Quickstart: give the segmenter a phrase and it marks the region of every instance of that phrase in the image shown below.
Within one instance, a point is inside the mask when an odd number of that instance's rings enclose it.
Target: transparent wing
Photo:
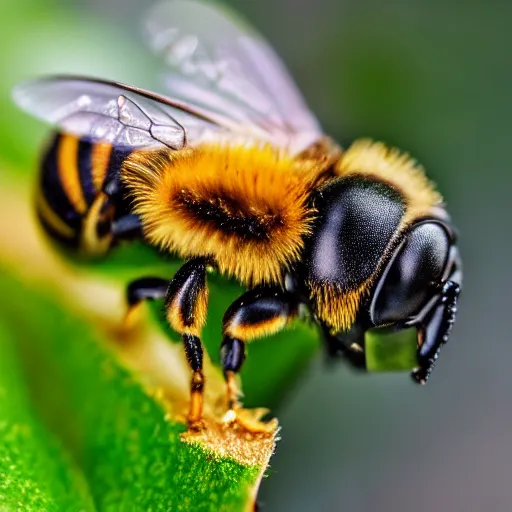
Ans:
[[[211,117],[208,112],[195,110],[162,96],[130,86],[108,81],[84,78],[63,76],[32,80],[18,85],[13,92],[14,98],[21,107],[30,113],[57,126],[66,132],[116,144],[134,147],[157,146],[166,146],[176,150],[182,148],[190,142],[215,137],[216,133],[226,130],[218,123],[229,124],[214,113]]]
[[[260,36],[231,14],[210,5],[190,0],[177,0],[155,6],[146,20],[145,29],[149,44],[155,52],[162,56],[170,70],[165,77],[166,89],[173,98],[216,114],[229,121],[231,130],[251,133],[262,138],[272,140],[275,144],[290,147],[298,152],[323,136],[318,122],[309,110],[295,84],[281,61],[272,49]]]

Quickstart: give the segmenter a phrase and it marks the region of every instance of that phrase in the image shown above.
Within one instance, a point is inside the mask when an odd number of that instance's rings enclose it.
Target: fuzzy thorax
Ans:
[[[304,236],[309,233],[314,213],[307,206],[308,193],[319,170],[314,162],[296,160],[269,147],[255,147],[220,145],[210,145],[181,151],[139,151],[132,154],[123,165],[121,176],[133,200],[135,213],[141,217],[146,237],[152,244],[186,258],[203,255],[212,257],[221,272],[249,285],[280,282],[285,269],[298,258],[302,249]]]

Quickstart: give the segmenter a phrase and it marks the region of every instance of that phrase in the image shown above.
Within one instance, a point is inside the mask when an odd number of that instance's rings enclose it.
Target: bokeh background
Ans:
[[[460,234],[460,246],[464,260],[465,280],[458,323],[427,388],[414,387],[406,374],[361,376],[340,365],[327,369],[318,356],[308,374],[281,409],[282,437],[259,499],[267,511],[322,511],[327,510],[405,512],[512,510],[512,413],[509,376],[512,348],[510,340],[511,234],[510,188],[512,184],[509,150],[511,145],[512,87],[510,23],[512,4],[500,0],[475,1],[365,0],[232,0],[227,2],[243,14],[271,41],[288,64],[309,103],[328,133],[344,143],[368,135],[409,151],[423,163],[444,194]],[[155,64],[144,52],[137,27],[148,2],[113,0],[19,0],[1,3],[0,20],[0,161],[32,174],[37,151],[46,128],[17,111],[8,98],[11,86],[24,77],[53,72],[69,72],[97,75],[155,89]]]

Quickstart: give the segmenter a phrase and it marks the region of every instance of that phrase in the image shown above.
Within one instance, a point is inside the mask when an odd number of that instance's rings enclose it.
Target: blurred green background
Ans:
[[[368,135],[409,151],[425,165],[431,178],[437,181],[460,233],[460,246],[464,260],[465,282],[458,323],[428,386],[419,390],[405,374],[361,376],[340,365],[327,369],[319,356],[308,376],[281,410],[282,438],[259,499],[267,511],[318,511],[328,510],[401,512],[510,510],[512,506],[512,412],[508,374],[512,355],[509,331],[511,271],[510,187],[512,183],[509,160],[512,77],[510,62],[512,4],[497,0],[483,2],[378,0],[233,0],[229,3],[248,18],[276,47],[292,71],[302,91],[328,133],[344,143]],[[46,128],[21,113],[10,103],[9,90],[21,78],[53,72],[69,72],[96,75],[156,89],[155,61],[147,58],[139,39],[138,25],[148,2],[113,0],[20,0],[3,4],[0,13],[0,162],[34,173],[36,156]]]

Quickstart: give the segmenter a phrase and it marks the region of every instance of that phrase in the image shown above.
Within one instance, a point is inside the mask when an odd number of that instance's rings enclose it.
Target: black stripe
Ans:
[[[58,159],[58,152],[62,136],[61,134],[57,134],[48,149],[43,158],[41,166],[40,183],[41,191],[52,210],[67,224],[75,230],[79,230],[80,226],[80,215],[76,212],[63,187],[59,176]]]
[[[125,146],[113,146],[111,153],[106,176],[104,183],[103,190],[110,196],[112,201],[115,206],[115,218],[117,219],[131,213],[131,201],[127,196],[126,191],[122,185],[120,179],[120,171],[123,163],[126,159],[132,153],[133,149]]]
[[[47,234],[52,238],[57,241],[62,245],[69,248],[77,248],[79,245],[79,233],[75,231],[74,236],[69,238],[64,236],[53,228],[46,220],[42,214],[37,210],[37,215],[40,222]]]
[[[96,194],[93,181],[92,172],[92,153],[93,145],[90,141],[83,139],[79,140],[77,162],[79,172],[79,176],[84,198],[88,206],[90,206],[94,200]]]
[[[118,180],[121,167],[125,159],[132,153],[133,149],[126,146],[113,146],[111,152],[108,166],[105,181],[105,183],[115,180]]]
[[[190,190],[185,189],[176,194],[174,200],[179,208],[202,223],[213,225],[215,229],[230,235],[236,235],[246,240],[269,241],[274,230],[284,224],[282,217],[278,212],[269,211],[268,215],[264,217],[253,213],[246,203],[227,193],[220,192],[212,197],[197,198]]]

